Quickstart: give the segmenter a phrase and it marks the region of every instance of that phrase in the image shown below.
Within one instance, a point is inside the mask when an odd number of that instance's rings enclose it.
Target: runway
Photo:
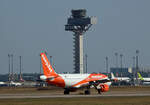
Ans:
[[[21,98],[73,98],[84,97],[82,98],[87,97],[123,97],[138,96],[150,96],[150,93],[132,93],[122,94],[118,93],[120,94],[116,93],[117,94],[112,93],[114,94],[98,94],[84,95],[75,95],[77,94],[66,95],[60,94],[62,95],[58,94],[0,94],[0,99],[6,99],[10,98],[8,99]]]
[[[70,95],[65,95],[63,94],[64,90],[62,89],[57,89],[53,88],[42,90],[40,88],[40,90],[36,88],[21,88],[17,87],[19,88],[0,88],[0,99],[12,99],[16,98],[20,99],[27,98],[73,98],[84,97],[82,98],[87,97],[121,97],[126,96],[124,97],[140,96],[138,97],[143,96],[150,96],[150,87],[112,87],[111,86],[110,91],[106,92],[101,93],[103,94],[98,94],[96,90],[95,89],[91,89],[91,95],[85,95],[83,90],[80,90],[76,92],[70,92]]]

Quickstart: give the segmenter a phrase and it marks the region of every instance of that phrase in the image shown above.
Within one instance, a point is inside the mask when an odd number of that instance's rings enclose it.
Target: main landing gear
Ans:
[[[88,85],[87,90],[85,90],[85,95],[87,95],[91,94],[90,89],[90,85],[89,87]]]
[[[70,93],[70,90],[69,89],[65,89],[64,92],[65,96],[66,95]]]
[[[90,89],[88,86],[87,88],[84,92],[85,95],[90,95],[91,94]],[[65,89],[64,91],[64,95],[69,95],[70,93],[70,89]],[[98,92],[98,94],[101,94],[101,89],[98,89],[95,85],[95,88]]]
[[[85,95],[89,95],[90,94],[90,90],[85,90]]]
[[[101,89],[97,88],[97,87],[94,83],[93,85],[98,92],[98,94],[101,94]]]
[[[101,89],[97,89],[99,95],[100,93],[101,95]]]

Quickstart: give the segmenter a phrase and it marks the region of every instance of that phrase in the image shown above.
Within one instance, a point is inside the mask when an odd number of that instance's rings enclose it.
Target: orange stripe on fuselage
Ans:
[[[50,84],[60,87],[64,88],[65,86],[65,82],[63,78],[59,76],[57,77],[55,77],[55,78],[51,80],[47,80],[48,84]]]
[[[76,87],[76,86],[88,83],[91,81],[101,80],[102,79],[108,77],[106,75],[102,74],[90,74],[88,77],[74,85],[71,87]]]

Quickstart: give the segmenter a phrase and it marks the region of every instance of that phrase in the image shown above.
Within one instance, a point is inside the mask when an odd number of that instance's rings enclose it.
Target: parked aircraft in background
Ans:
[[[94,87],[98,92],[100,94],[102,92],[107,92],[109,89],[109,87],[111,83],[109,79],[106,75],[102,74],[58,74],[55,72],[47,58],[45,53],[41,53],[41,58],[43,69],[44,75],[42,75],[41,74],[40,79],[45,81],[49,84],[64,88],[64,94],[70,94],[68,93],[73,92],[81,88],[85,88],[86,90],[85,89],[85,94],[90,94],[90,88]]]
[[[10,81],[10,84],[8,85],[13,86],[21,86],[23,84],[19,82],[16,82]]]
[[[128,77],[115,77],[113,73],[111,73],[111,80],[113,81],[122,82],[122,81],[126,82],[130,82],[132,80]]]
[[[0,82],[0,87],[6,86],[8,85],[4,82]]]
[[[150,85],[150,78],[148,77],[142,77],[140,73],[138,71],[137,75],[138,73],[138,78],[141,80],[142,84],[148,85],[149,83]]]

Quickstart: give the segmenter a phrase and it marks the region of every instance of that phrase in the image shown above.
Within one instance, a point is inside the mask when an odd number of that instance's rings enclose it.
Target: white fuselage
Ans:
[[[144,81],[149,81],[150,83],[150,78],[143,78]]]
[[[60,76],[61,80],[59,80],[60,83],[63,79],[64,85],[65,83],[65,88],[74,87],[74,88],[78,88],[89,85],[89,82],[92,81],[101,80],[105,80],[105,79],[109,80],[107,76],[105,77],[104,77],[100,75],[85,74],[57,74]],[[41,76],[40,77],[41,80],[46,80],[47,78],[47,77],[43,75]],[[50,77],[49,80],[51,82],[53,82],[55,77]],[[112,82],[106,82],[105,84],[109,85],[110,87],[111,83]]]
[[[130,80],[130,78],[128,77],[116,77],[112,79],[119,81],[124,81],[129,82]]]
[[[58,74],[64,79],[65,83],[65,87],[70,87],[74,85],[87,78],[89,78],[87,77],[91,74]]]

